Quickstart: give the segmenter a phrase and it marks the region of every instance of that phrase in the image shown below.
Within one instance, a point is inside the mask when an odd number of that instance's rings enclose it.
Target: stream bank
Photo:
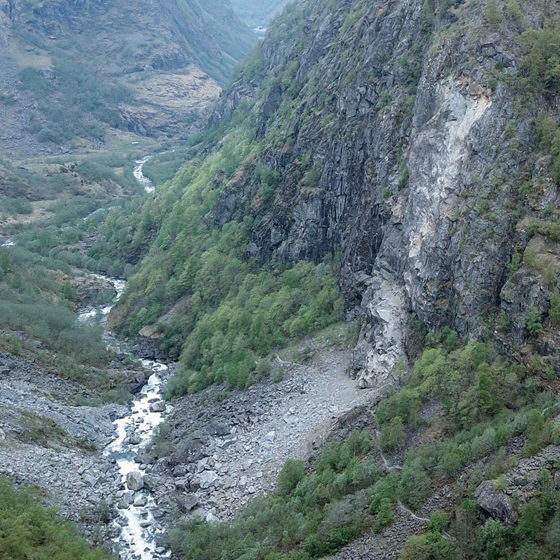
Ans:
[[[76,382],[61,378],[59,374],[27,359],[8,353],[0,353],[0,473],[10,477],[17,483],[32,484],[40,488],[48,505],[56,506],[65,517],[81,525],[91,542],[111,546],[118,551],[121,560],[149,560],[168,557],[171,552],[160,543],[162,530],[155,518],[161,517],[148,488],[142,482],[144,471],[150,470],[136,459],[151,438],[153,429],[160,423],[170,408],[162,399],[164,383],[170,369],[164,364],[144,360],[132,367],[128,347],[105,330],[104,341],[115,353],[111,366],[122,380],[136,395],[131,405],[108,404],[98,405],[100,395]],[[111,286],[118,300],[124,289],[124,281],[85,273],[82,277],[84,293],[92,293],[84,301],[94,301],[94,293]],[[105,325],[112,305],[90,305],[77,311],[77,322]]]

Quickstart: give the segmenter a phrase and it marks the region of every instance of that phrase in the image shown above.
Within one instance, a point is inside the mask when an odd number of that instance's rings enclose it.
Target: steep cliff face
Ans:
[[[237,102],[248,101],[257,115],[256,131],[266,146],[251,171],[261,163],[279,174],[278,186],[266,202],[256,199],[260,185],[253,172],[225,187],[212,214],[219,224],[253,213],[252,252],[268,258],[319,260],[330,254],[340,254],[342,285],[349,299],[360,301],[368,319],[356,356],[355,372],[366,386],[386,377],[406,346],[405,326],[413,316],[435,329],[448,325],[469,338],[490,335],[501,306],[507,323],[515,306],[518,342],[527,343],[526,315],[532,305],[544,319],[551,295],[545,288],[524,301],[524,290],[508,268],[515,251],[522,253],[528,240],[526,219],[542,218],[546,206],[549,220],[557,215],[557,188],[550,162],[542,159],[535,132],[536,115],[552,106],[556,93],[532,94],[530,101],[520,84],[526,74],[524,31],[540,23],[541,5],[530,4],[521,22],[499,7],[499,21],[491,21],[484,2],[456,3],[449,8],[437,2],[407,1],[388,2],[303,2],[291,8],[266,39],[257,62],[226,92],[214,120],[226,119]],[[527,184],[534,201],[528,205],[521,183]],[[525,284],[539,283],[536,273]]]
[[[557,355],[560,314],[557,251],[560,229],[557,186],[560,175],[560,140],[556,105],[559,81],[555,69],[560,50],[556,23],[543,28],[544,18],[554,22],[555,8],[536,1],[517,11],[514,4],[412,0],[388,2],[305,0],[289,6],[223,93],[210,121],[212,142],[197,153],[202,166],[192,164],[177,176],[164,198],[147,202],[143,211],[149,226],[132,225],[136,239],[148,236],[155,240],[124,302],[128,335],[158,321],[182,298],[193,296],[191,279],[203,249],[193,249],[193,232],[214,239],[238,229],[247,251],[235,257],[265,263],[333,260],[339,264],[339,280],[349,308],[360,307],[366,319],[355,353],[351,372],[364,387],[386,382],[397,362],[411,352],[415,330],[451,328],[468,339],[494,337],[507,352],[541,372],[560,371]],[[176,348],[190,328],[178,317],[161,336]],[[191,215],[195,204],[205,215],[202,229]]]
[[[244,58],[256,40],[255,34],[237,19],[228,0],[214,0],[203,4],[191,0],[163,1],[147,0],[133,3],[56,0],[51,2],[39,2],[24,0],[0,1],[0,39],[5,49],[0,65],[1,107],[5,127],[0,139],[0,147],[5,153],[48,152],[61,145],[68,149],[78,145],[107,139],[107,128],[152,137],[184,137],[199,125],[234,66]]]

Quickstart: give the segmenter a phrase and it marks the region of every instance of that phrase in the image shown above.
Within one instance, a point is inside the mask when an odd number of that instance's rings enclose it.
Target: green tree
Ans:
[[[430,479],[422,465],[421,460],[418,458],[409,463],[406,463],[402,471],[399,487],[399,494],[402,500],[412,508],[415,509],[419,508],[431,492],[431,484]]]
[[[284,464],[278,476],[277,483],[277,490],[279,495],[283,496],[287,496],[293,492],[297,486],[305,477],[305,462],[298,460],[289,459]]]
[[[385,451],[393,451],[402,447],[406,441],[406,434],[404,430],[403,422],[400,416],[396,416],[381,430],[380,441],[381,448]]]
[[[543,524],[543,514],[540,502],[536,497],[531,500],[520,508],[520,517],[516,528],[516,532],[519,537],[525,540],[531,541],[535,541],[540,534]]]

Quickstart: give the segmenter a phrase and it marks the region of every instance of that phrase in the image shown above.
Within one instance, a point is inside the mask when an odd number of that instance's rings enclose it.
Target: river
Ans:
[[[153,513],[157,511],[155,502],[145,483],[145,475],[151,468],[147,465],[142,463],[139,458],[151,440],[155,429],[161,424],[173,408],[163,400],[163,394],[169,374],[169,368],[167,364],[150,360],[140,360],[145,370],[152,372],[144,386],[135,397],[127,415],[115,421],[115,438],[105,449],[103,454],[117,464],[121,477],[121,488],[116,490],[117,504],[119,515],[114,522],[118,535],[115,542],[121,560],[153,560],[171,557],[171,551],[159,542],[163,531]],[[117,352],[127,351],[127,345],[120,342],[107,328],[107,318],[112,308],[119,300],[125,290],[125,280],[90,273],[91,277],[113,286],[116,296],[113,304],[102,306],[91,306],[80,309],[77,314],[78,321],[83,323],[98,324],[104,327],[103,336],[108,348],[112,348]],[[142,168],[150,156],[135,161],[134,176],[147,193],[154,191],[154,186],[150,179],[144,176]],[[16,245],[11,237],[5,237],[0,240],[0,246],[8,247]]]
[[[119,517],[114,521],[119,530],[118,545],[121,560],[149,560],[169,557],[170,553],[166,548],[158,545],[157,540],[162,531],[152,513],[155,508],[154,500],[144,485],[145,465],[135,460],[149,443],[156,427],[161,424],[172,408],[163,401],[163,392],[169,372],[167,364],[150,360],[141,360],[143,367],[152,372],[146,384],[135,397],[127,415],[115,421],[115,439],[104,449],[104,454],[116,462],[121,475],[122,489],[117,492]],[[85,323],[96,323],[105,326],[104,337],[108,347],[112,347],[120,351],[126,346],[119,342],[106,328],[108,316],[113,305],[105,306],[84,308],[78,312],[78,321]],[[115,304],[122,295],[125,285],[125,281],[92,274],[95,278],[112,284],[116,293]]]
[[[150,360],[141,360],[143,367],[152,372],[146,384],[135,397],[127,415],[115,421],[115,439],[104,449],[104,454],[116,462],[121,476],[122,487],[117,493],[119,516],[114,522],[118,529],[119,536],[116,542],[121,560],[151,560],[169,557],[172,553],[158,542],[158,537],[164,532],[154,517],[155,505],[154,500],[145,484],[145,472],[150,469],[138,459],[150,442],[156,428],[161,424],[172,409],[163,399],[163,393],[170,370],[166,364]],[[97,323],[104,327],[104,338],[108,347],[120,351],[127,346],[119,342],[107,328],[107,318],[113,306],[122,297],[126,281],[92,274],[94,278],[112,284],[116,294],[115,301],[112,305],[84,308],[78,312],[78,322]],[[148,193],[154,190],[152,182],[142,174],[142,166],[149,158],[149,156],[136,161],[134,176]]]
[[[133,170],[134,176],[140,185],[149,193],[154,191],[155,187],[152,181],[147,177],[143,173],[143,165],[153,156],[146,156],[135,161],[135,166]]]

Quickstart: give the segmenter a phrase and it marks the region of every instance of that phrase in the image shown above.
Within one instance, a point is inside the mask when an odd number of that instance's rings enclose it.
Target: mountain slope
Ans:
[[[264,164],[281,176],[270,200],[254,211],[257,181],[246,175],[226,187],[212,212],[222,224],[251,212],[255,217],[251,238],[263,259],[322,259],[325,255],[342,252],[341,281],[349,299],[359,299],[379,342],[375,351],[366,350],[356,368],[365,381],[375,371],[390,371],[396,349],[406,343],[399,336],[409,311],[431,327],[451,326],[464,335],[479,336],[492,331],[493,318],[502,311],[507,325],[513,321],[518,343],[528,340],[523,319],[533,307],[544,322],[555,281],[546,289],[534,268],[516,273],[542,286],[536,294],[521,302],[518,279],[509,263],[523,254],[531,233],[530,220],[541,220],[539,231],[544,232],[556,219],[556,173],[548,156],[550,143],[539,142],[537,115],[554,129],[557,88],[553,80],[544,81],[547,63],[558,47],[541,54],[543,37],[531,26],[540,24],[541,4],[530,4],[524,17],[499,7],[495,22],[481,3],[458,3],[446,9],[438,3],[402,2],[369,6],[363,2],[344,2],[324,15],[321,26],[313,25],[324,3],[304,2],[273,29],[261,49],[261,56],[224,97],[216,121],[227,117],[236,100],[249,99],[257,116],[256,137],[265,145],[255,165]],[[553,253],[551,236],[536,252]],[[543,61],[532,68],[528,59],[537,50]]]
[[[485,8],[477,3],[449,6],[411,1],[372,6],[360,1],[339,3],[319,17],[325,3],[311,1],[289,6],[260,48],[225,92],[211,121],[218,132],[237,128],[249,144],[225,164],[232,170],[216,175],[205,223],[219,230],[227,223],[249,223],[250,254],[264,262],[273,259],[294,263],[301,259],[319,261],[330,255],[340,255],[340,282],[350,304],[360,304],[368,320],[355,362],[355,373],[365,385],[377,382],[372,375],[386,376],[406,348],[406,326],[415,317],[433,329],[450,326],[466,337],[493,334],[506,345],[502,330],[493,330],[498,314],[504,330],[514,329],[516,344],[542,348],[543,340],[556,340],[554,320],[545,320],[556,289],[554,273],[547,284],[538,268],[521,260],[532,233],[547,233],[555,222],[555,175],[550,144],[540,142],[535,119],[548,123],[554,136],[556,84],[535,89],[528,57],[540,44],[539,32],[531,29],[541,21],[538,2],[520,20],[499,11],[500,24],[490,23]],[[158,273],[178,234],[175,216],[162,220],[160,237],[173,230],[170,243],[157,242],[153,249]],[[542,271],[553,264],[549,255],[555,242],[554,233],[545,241],[532,240]],[[535,338],[528,330],[526,319],[533,308],[539,321],[552,328]],[[528,281],[540,286],[528,299],[520,296]],[[176,195],[189,186],[188,180],[176,179],[173,189]],[[147,262],[140,273],[146,279],[155,273]],[[180,259],[166,274],[182,269]],[[152,299],[149,286],[140,302]],[[556,368],[553,354],[543,361]],[[546,72],[546,56],[538,72]],[[172,297],[159,302],[172,306]],[[243,125],[230,124],[232,118]]]
[[[194,0],[175,0],[171,2],[144,0],[136,3],[72,1],[37,2],[18,0],[0,4],[0,40],[5,49],[0,69],[2,87],[0,108],[5,126],[0,139],[0,149],[5,153],[52,151],[58,144],[67,149],[85,144],[102,146],[110,128],[142,135],[161,137],[185,136],[197,123],[219,91],[217,83],[223,83],[235,64],[242,60],[256,39],[253,33],[236,19],[228,1],[218,0],[201,4]]]
[[[138,264],[113,324],[127,335],[144,337],[182,362],[171,395],[189,393],[214,382],[241,388],[267,375],[277,348],[342,317],[331,271],[336,271],[349,317],[364,317],[350,372],[364,389],[404,384],[384,401],[352,416],[313,462],[287,462],[278,480],[278,494],[261,500],[233,525],[188,525],[176,535],[176,547],[189,559],[219,558],[242,549],[245,557],[309,560],[331,554],[366,531],[365,541],[340,553],[338,560],[353,558],[555,558],[560,515],[558,494],[560,293],[559,232],[560,130],[558,121],[560,18],[557,5],[538,0],[520,5],[516,2],[305,0],[289,5],[223,93],[208,130],[191,149],[189,161],[169,183],[159,186],[154,197],[120,214],[116,211],[105,226],[106,248],[125,262]],[[188,446],[175,455],[178,472],[197,472]],[[171,423],[167,443],[185,440],[179,416]],[[428,534],[402,544],[422,524]],[[383,532],[398,517],[398,526]]]

